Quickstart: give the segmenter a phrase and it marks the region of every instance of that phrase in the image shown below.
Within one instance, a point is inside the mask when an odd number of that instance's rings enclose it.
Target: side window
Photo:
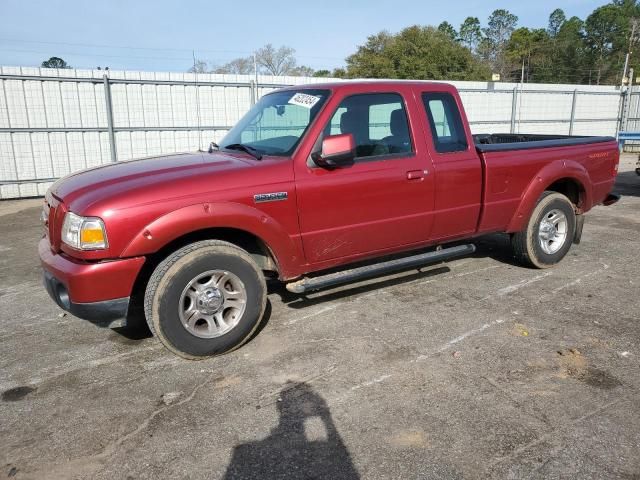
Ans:
[[[449,153],[467,150],[468,145],[459,110],[453,97],[447,93],[424,93],[422,97],[431,131],[434,142],[435,148],[438,153]]]
[[[356,148],[356,160],[384,155],[408,153],[412,152],[412,147],[407,116],[402,97],[398,94],[386,93],[382,94],[361,94],[348,97],[343,100],[336,110],[325,130],[325,134],[333,135],[345,133],[351,133],[354,137]]]
[[[345,107],[339,107],[334,114],[330,122],[329,135],[336,135],[341,133],[340,126],[340,120],[343,113],[347,111]]]

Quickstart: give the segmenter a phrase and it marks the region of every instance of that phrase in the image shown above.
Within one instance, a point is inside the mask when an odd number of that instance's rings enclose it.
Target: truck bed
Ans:
[[[492,152],[522,150],[528,149],[562,147],[600,143],[615,141],[614,137],[602,136],[581,136],[559,135],[535,134],[521,134],[500,133],[496,134],[481,134],[473,135],[474,142],[477,150],[480,152]]]
[[[525,134],[494,134],[490,135],[474,135],[473,139],[483,166],[484,204],[479,232],[502,231],[513,232],[522,230],[525,214],[513,220],[513,212],[519,210],[523,201],[528,201],[527,213],[542,192],[531,187],[538,182],[552,184],[551,178],[561,179],[575,183],[574,201],[585,211],[604,201],[613,186],[617,161],[617,141],[611,137]]]

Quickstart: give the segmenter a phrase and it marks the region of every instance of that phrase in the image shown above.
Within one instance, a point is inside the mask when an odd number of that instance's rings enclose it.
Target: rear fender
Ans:
[[[184,207],[159,217],[137,233],[121,255],[123,257],[130,257],[146,255],[156,252],[174,240],[187,234],[210,228],[228,228],[240,230],[251,234],[262,240],[273,254],[277,263],[281,277],[288,278],[297,275],[296,266],[302,262],[301,246],[292,239],[278,222],[263,212],[246,205],[232,202],[198,204]]]
[[[538,200],[544,191],[556,181],[564,179],[571,179],[577,182],[581,187],[582,191],[581,206],[581,210],[587,212],[592,206],[592,184],[589,176],[584,166],[577,162],[572,160],[556,160],[542,168],[534,177],[527,187],[515,212],[508,225],[507,230],[510,233],[522,231],[526,226]]]

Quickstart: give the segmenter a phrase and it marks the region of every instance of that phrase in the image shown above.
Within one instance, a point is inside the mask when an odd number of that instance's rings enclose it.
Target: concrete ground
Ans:
[[[640,479],[640,179],[633,171],[635,157],[627,156],[623,163],[616,189],[625,196],[615,207],[598,207],[588,214],[583,239],[556,268],[544,271],[521,268],[512,264],[504,237],[482,238],[476,256],[302,298],[273,286],[267,323],[255,339],[233,354],[196,363],[173,356],[151,337],[101,329],[68,315],[64,316],[42,289],[35,245],[40,235],[39,201],[0,202],[0,478],[146,479],[289,478],[430,478],[573,478]]]

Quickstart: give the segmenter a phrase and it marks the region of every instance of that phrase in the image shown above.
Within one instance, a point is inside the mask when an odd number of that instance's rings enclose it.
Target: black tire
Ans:
[[[576,217],[573,204],[567,197],[557,192],[545,191],[541,196],[531,215],[526,229],[511,235],[512,248],[517,261],[525,266],[541,269],[549,268],[562,260],[569,250],[575,237],[576,223]],[[542,221],[555,210],[562,212],[566,219],[566,236],[556,252],[550,253],[543,251],[542,240],[538,237]]]
[[[146,320],[151,331],[168,349],[181,357],[194,360],[227,353],[239,347],[250,338],[260,323],[266,307],[266,285],[263,273],[246,251],[230,243],[216,240],[206,240],[187,245],[170,255],[156,267],[147,285],[144,304]],[[242,283],[246,293],[246,302],[244,311],[234,327],[228,332],[213,338],[201,338],[187,330],[180,318],[181,298],[186,286],[197,276],[212,269],[224,270],[233,273]]]

